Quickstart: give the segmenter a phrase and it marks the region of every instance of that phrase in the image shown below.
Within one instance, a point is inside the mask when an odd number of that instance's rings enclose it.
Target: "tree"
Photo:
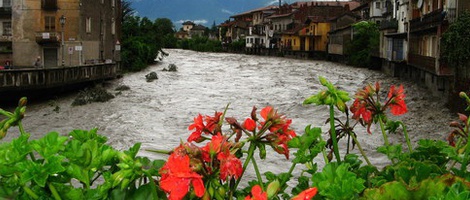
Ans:
[[[450,25],[448,30],[443,34],[441,41],[441,56],[442,60],[446,62],[450,65],[456,67],[457,71],[455,72],[463,71],[465,70],[459,70],[470,66],[469,64],[470,62],[470,12],[466,11],[459,15],[459,18],[455,22]],[[455,73],[458,75],[463,75],[465,74]]]
[[[347,52],[349,56],[349,61],[351,65],[362,67],[369,67],[371,64],[371,52],[379,46],[379,32],[377,24],[374,22],[365,21],[361,21],[353,25],[354,34],[351,43],[347,45]]]

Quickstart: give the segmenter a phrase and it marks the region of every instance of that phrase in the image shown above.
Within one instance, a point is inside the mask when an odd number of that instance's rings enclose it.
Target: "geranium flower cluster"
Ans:
[[[248,118],[244,121],[243,126],[245,130],[250,131],[253,135],[253,139],[256,140],[262,144],[267,143],[277,152],[286,156],[287,160],[289,157],[289,149],[286,143],[296,136],[295,131],[291,130],[290,127],[292,120],[287,118],[283,115],[279,114],[276,110],[269,106],[267,106],[261,110],[260,114],[263,120],[259,121],[256,115],[256,108],[254,107],[252,111],[251,118]],[[258,121],[258,127],[256,124]]]
[[[393,85],[391,86],[384,104],[381,103],[380,94],[380,85],[377,81],[374,87],[370,84],[366,86],[361,90],[358,91],[355,96],[356,98],[353,104],[350,109],[353,114],[352,118],[360,121],[363,125],[367,125],[367,130],[370,134],[370,127],[373,122],[377,122],[379,118],[385,119],[386,115],[385,114],[386,110],[390,108],[391,113],[394,115],[400,115],[404,114],[408,111],[404,99],[405,97],[403,85],[401,85],[397,88]]]
[[[226,134],[222,133],[222,124],[223,113],[217,112],[212,116],[203,116],[199,114],[188,128],[192,132],[188,138],[186,143],[182,144],[172,152],[167,162],[160,170],[161,177],[160,188],[168,194],[169,199],[182,199],[190,192],[199,197],[208,197],[208,189],[216,189],[213,187],[231,189],[233,185],[227,186],[231,181],[240,179],[244,171],[241,160],[234,154],[240,150],[247,141],[252,143],[257,147],[263,146],[259,151],[265,151],[264,145],[269,144],[277,152],[289,158],[289,150],[286,143],[296,136],[294,131],[290,129],[291,120],[280,114],[269,106],[262,109],[260,113],[262,119],[258,120],[256,113],[256,108],[254,107],[251,114],[251,118],[247,118],[242,125],[238,123],[236,119],[229,117],[224,119],[231,127],[231,132]],[[248,137],[245,141],[239,142],[244,132]],[[194,143],[204,143],[200,148]],[[228,140],[233,137],[234,143]],[[217,182],[215,187],[213,182]]]

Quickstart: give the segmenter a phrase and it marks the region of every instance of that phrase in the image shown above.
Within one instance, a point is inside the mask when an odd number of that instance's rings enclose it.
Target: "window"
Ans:
[[[55,16],[45,16],[45,31],[55,31],[56,29],[56,25]]]
[[[376,2],[375,6],[376,4],[376,9],[381,9],[381,5],[380,2]]]
[[[3,22],[3,36],[11,36],[12,34],[12,29],[11,24],[12,26],[11,22]]]
[[[86,33],[91,33],[91,17],[88,17],[86,20]]]
[[[3,7],[12,7],[11,0],[3,0]]]
[[[112,18],[111,29],[111,34],[114,35],[115,35],[116,29],[116,27],[115,18]]]

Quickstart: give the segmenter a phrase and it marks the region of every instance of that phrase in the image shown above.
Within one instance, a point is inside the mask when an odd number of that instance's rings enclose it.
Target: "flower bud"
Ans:
[[[345,112],[346,108],[346,104],[342,101],[344,100],[338,99],[336,105],[339,111],[340,110],[341,112]]]
[[[251,113],[251,117],[254,121],[258,121],[256,114],[257,109],[254,105]]]
[[[21,107],[25,106],[27,103],[27,98],[26,97],[22,97],[19,101],[18,106]]]
[[[319,78],[320,83],[324,86],[326,86],[328,83],[327,79],[321,76]]]
[[[454,121],[450,123],[450,127],[457,127],[455,128],[461,127],[459,122]]]
[[[272,182],[268,185],[267,190],[268,199],[270,199],[275,195],[276,195],[279,190],[280,186],[280,184],[278,180],[276,180]]]
[[[469,99],[469,98],[465,92],[460,92],[459,95],[460,97],[465,99]]]

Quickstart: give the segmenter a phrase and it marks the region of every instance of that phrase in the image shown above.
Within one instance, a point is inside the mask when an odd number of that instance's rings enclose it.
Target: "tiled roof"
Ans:
[[[311,1],[309,2],[297,2],[290,4],[295,8],[297,8],[301,6],[311,5],[326,6],[340,6],[344,7],[344,6],[348,5],[350,10],[352,10],[361,5],[359,2],[351,1]]]
[[[187,21],[182,24],[184,25],[196,25],[194,23],[190,21]]]
[[[255,9],[248,11],[238,14],[231,16],[230,17],[230,18],[234,18],[242,16],[251,14],[255,12],[257,12],[269,10],[273,10],[278,9],[278,6],[274,6],[270,5],[272,6],[268,6],[260,8]]]
[[[205,26],[201,25],[196,25],[190,30],[204,30],[207,28]]]

